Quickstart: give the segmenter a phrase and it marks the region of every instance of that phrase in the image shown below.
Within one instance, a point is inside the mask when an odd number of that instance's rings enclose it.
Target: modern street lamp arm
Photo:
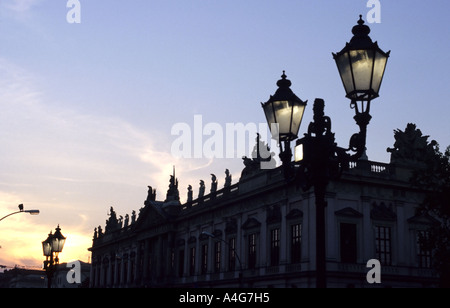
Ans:
[[[7,215],[0,219],[0,221],[1,221],[10,216],[21,213],[29,213],[31,215],[38,215],[40,213],[39,210],[21,210],[23,211],[19,211],[11,213]]]
[[[7,215],[0,219],[0,221],[1,221],[6,218],[13,215],[20,213],[22,213],[22,211],[16,211],[18,212],[14,212]]]

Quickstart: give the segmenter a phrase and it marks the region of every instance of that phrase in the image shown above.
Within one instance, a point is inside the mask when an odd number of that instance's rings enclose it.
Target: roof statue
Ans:
[[[200,180],[200,185],[198,198],[202,198],[204,196],[205,190],[205,184],[203,180]]]
[[[152,186],[148,186],[148,195],[146,200],[147,201],[143,203],[146,204],[148,202],[152,201],[156,201],[156,189],[153,189]]]
[[[103,235],[103,231],[101,226],[99,224],[98,229],[98,237],[102,237]]]
[[[217,190],[217,184],[218,186],[217,177],[213,174],[211,174],[211,187],[210,191],[211,193],[215,193]]]
[[[120,229],[119,221],[115,212],[112,206],[110,208],[109,218],[106,220],[105,233],[111,232],[116,230]]]
[[[129,226],[129,221],[130,217],[129,214],[127,214],[125,215],[124,226],[125,228]]]
[[[244,178],[265,169],[274,169],[276,166],[276,162],[272,157],[276,155],[272,152],[270,152],[270,147],[263,141],[261,141],[260,133],[257,133],[256,143],[253,149],[252,154],[252,158],[244,157],[242,158],[245,166],[241,174],[241,178]]]
[[[229,169],[226,169],[225,172],[226,177],[225,178],[225,182],[224,187],[227,188],[231,186],[232,178],[232,177],[230,173]]]
[[[438,144],[433,139],[430,143],[428,140],[429,136],[423,136],[421,131],[417,129],[415,124],[408,123],[404,132],[398,129],[394,131],[395,144],[393,148],[388,148],[387,151],[391,153],[391,163],[398,164],[413,164],[422,163],[426,161],[429,156],[434,154],[434,147]]]
[[[178,180],[175,176],[175,167],[173,167],[173,175],[170,176],[170,179],[169,188],[167,192],[166,198],[166,202],[169,201],[178,201],[180,200],[179,195],[178,184]]]
[[[188,189],[187,202],[192,202],[193,198],[193,194],[192,187],[191,185],[188,185]]]

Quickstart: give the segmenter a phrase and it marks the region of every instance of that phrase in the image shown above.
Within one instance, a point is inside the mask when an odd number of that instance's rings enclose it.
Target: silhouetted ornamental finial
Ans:
[[[357,23],[359,24],[357,25],[356,25],[352,28],[352,32],[355,36],[362,37],[368,36],[371,30],[370,29],[365,23],[363,19],[362,20],[362,15],[360,15],[360,18]]]
[[[283,70],[283,73],[281,77],[283,79],[281,79],[277,82],[277,86],[281,88],[288,88],[292,85],[291,81],[287,79],[287,77],[285,73],[285,70]]]

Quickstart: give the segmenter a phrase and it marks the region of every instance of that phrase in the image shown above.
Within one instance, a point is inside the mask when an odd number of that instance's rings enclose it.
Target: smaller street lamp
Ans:
[[[59,224],[58,226],[54,235],[53,234],[52,243],[52,250],[56,253],[56,257],[62,251],[65,243],[66,237],[63,236],[60,229]]]
[[[62,252],[65,242],[66,238],[62,235],[60,227],[58,225],[53,235],[51,230],[46,240],[42,242],[43,254],[46,258],[44,262],[44,268],[46,272],[48,281],[48,288],[51,288],[52,280],[54,273],[56,269],[56,265],[59,264],[59,258],[58,256],[60,252]]]
[[[290,80],[286,79],[285,71],[283,71],[282,79],[277,82],[278,88],[275,93],[267,102],[262,104],[267,120],[273,136],[279,136],[279,141],[289,142],[298,138],[298,133],[307,101],[303,101],[295,95],[290,88],[291,84]]]
[[[272,136],[279,141],[280,151],[280,157],[285,167],[289,165],[292,157],[292,152],[290,146],[290,142],[298,138],[298,133],[303,117],[307,101],[303,101],[293,93],[290,87],[292,83],[287,78],[284,70],[281,79],[277,83],[278,88],[273,96],[271,95],[269,100],[265,103],[261,103],[266,117],[267,122],[271,131]],[[285,173],[289,173],[289,168],[285,168]],[[284,142],[284,149],[283,151],[282,142]]]
[[[43,250],[43,252],[44,256],[49,257],[53,256],[52,255],[52,239],[53,235],[51,230],[50,232],[47,239],[46,240],[42,242]]]

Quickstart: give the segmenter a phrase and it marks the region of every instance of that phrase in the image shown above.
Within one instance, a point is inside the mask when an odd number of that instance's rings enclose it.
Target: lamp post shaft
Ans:
[[[326,202],[325,197],[326,189],[326,185],[316,185],[314,188],[315,197],[316,215],[316,288],[326,288],[327,285],[326,280],[326,258],[325,223],[325,212]]]
[[[334,135],[331,131],[331,121],[324,113],[324,100],[320,99],[316,99],[313,106],[314,116],[314,120],[311,124],[308,130],[308,136],[311,140],[310,145],[311,149],[312,158],[309,162],[311,170],[312,180],[312,185],[314,189],[316,212],[316,288],[326,288],[326,250],[325,223],[326,191],[330,176],[329,163],[334,153],[335,144],[334,139]]]
[[[54,267],[53,252],[51,256],[50,255],[50,259],[49,264],[47,269],[46,267],[47,279],[47,287],[50,288],[51,288],[54,272]]]

